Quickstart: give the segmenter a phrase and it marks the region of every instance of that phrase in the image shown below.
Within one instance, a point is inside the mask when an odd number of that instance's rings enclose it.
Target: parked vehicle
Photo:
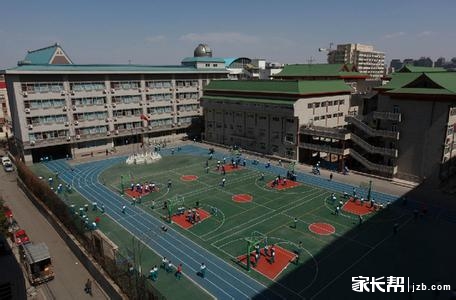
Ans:
[[[10,163],[6,163],[2,165],[4,166],[3,167],[6,172],[13,172],[14,170],[14,168],[12,164]]]
[[[24,266],[28,276],[29,280],[32,285],[36,285],[52,280],[54,277],[54,273],[50,254],[47,245],[44,243],[35,244],[31,243],[27,243],[19,246],[21,261]]]
[[[4,166],[6,164],[12,164],[12,163],[9,157],[7,156],[3,156],[1,159],[2,165]]]
[[[17,245],[20,245],[25,244],[30,242],[30,240],[25,230],[21,229],[20,229],[16,231],[14,235],[14,240]]]

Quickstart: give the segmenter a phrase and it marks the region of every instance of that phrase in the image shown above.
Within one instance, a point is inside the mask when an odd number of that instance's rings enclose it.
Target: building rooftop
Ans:
[[[221,92],[237,92],[263,94],[286,94],[300,96],[322,94],[347,93],[351,93],[351,88],[345,84],[343,80],[247,80],[243,81],[231,80],[212,80],[204,89],[205,93],[214,91]]]
[[[447,70],[441,67],[428,67],[416,66],[408,64],[407,64],[397,71],[397,73],[422,73],[427,72],[425,73],[438,72],[447,72]]]
[[[62,58],[57,61],[60,63],[71,64],[72,62],[60,46],[60,45],[56,43],[53,45],[49,46],[35,50],[29,51],[23,61],[19,63],[34,64],[50,64],[55,63],[54,61],[56,56]]]
[[[187,57],[182,60],[182,63],[186,63],[203,62],[224,62],[226,61],[222,58],[216,58],[207,56],[203,56],[201,57]]]
[[[60,74],[64,73],[71,74],[85,74],[89,73],[92,74],[121,73],[129,73],[127,74],[135,73],[139,74],[144,73],[228,73],[224,68],[198,69],[190,66],[168,66],[137,65],[127,64],[123,65],[119,64],[102,64],[74,65],[76,64],[68,65],[57,65],[44,64],[40,65],[22,65],[3,71],[7,74],[32,74],[37,73]]]
[[[281,72],[272,76],[274,77],[331,77],[344,78],[348,77],[367,78],[368,75],[360,73],[354,65],[350,64],[297,64],[293,65],[285,65]]]
[[[378,90],[383,91],[388,94],[410,94],[433,95],[439,95],[456,96],[456,73],[452,72],[432,72],[428,73],[394,73],[390,82],[383,86],[376,88]]]

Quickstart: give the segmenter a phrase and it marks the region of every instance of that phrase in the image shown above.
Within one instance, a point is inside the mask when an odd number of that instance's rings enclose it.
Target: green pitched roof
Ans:
[[[329,76],[333,77],[352,76],[358,76],[363,77],[368,76],[359,72],[358,72],[355,66],[350,64],[297,64],[293,65],[286,65],[280,73],[274,75],[273,77],[325,77]]]
[[[51,46],[32,51],[29,51],[24,60],[25,61],[29,62],[32,64],[48,64],[50,61],[55,52],[58,47],[58,45],[53,45]]]
[[[63,49],[56,43],[56,44],[50,46],[35,50],[31,51],[29,51],[24,59],[21,63],[26,64],[50,64],[52,59],[54,55],[58,48],[64,54],[66,59],[71,63],[72,63],[70,59],[68,57]]]
[[[408,64],[405,64],[401,69],[396,72],[399,73],[422,73],[441,72],[447,72],[447,70],[441,67],[426,67],[416,66]]]
[[[205,92],[215,91],[236,92],[260,93],[281,94],[308,95],[314,94],[337,93],[347,93],[351,92],[351,88],[341,80],[280,80],[212,80],[204,89]]]
[[[418,73],[394,73],[392,74],[391,75],[391,80],[386,84],[378,87],[375,89],[384,90],[390,90],[399,88],[411,82],[417,78],[422,74]]]
[[[440,73],[401,73],[401,75],[405,75],[406,74],[411,75],[415,75],[415,79],[399,82],[398,81],[389,87],[395,87],[386,92],[392,94],[415,94],[438,95],[447,95],[456,96],[456,73],[450,72],[444,72]],[[409,79],[413,77],[410,75]],[[397,76],[402,78],[403,76]],[[394,82],[392,80],[390,83]]]

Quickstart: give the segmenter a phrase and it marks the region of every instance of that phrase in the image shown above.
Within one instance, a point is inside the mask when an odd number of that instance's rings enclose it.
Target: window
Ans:
[[[340,117],[344,116],[343,115],[343,112],[339,112],[338,115]]]
[[[294,123],[294,119],[287,118],[287,123]]]
[[[308,109],[312,109],[313,107],[313,103],[309,103],[308,105]]]
[[[326,102],[322,102],[321,105],[321,107],[326,107]]]
[[[447,136],[452,135],[454,131],[454,126],[456,125],[450,125],[452,126],[448,126],[447,131]]]
[[[215,67],[218,67],[218,64],[214,64],[211,66]]]
[[[338,113],[334,113],[336,114],[333,114],[333,118],[334,118],[338,117]]]
[[[344,105],[344,100],[339,100],[339,104],[342,105]]]
[[[324,120],[325,118],[324,114],[323,116],[320,116],[320,120]]]
[[[205,64],[205,67],[210,67],[210,64],[206,63],[208,64]]]
[[[273,117],[272,120],[277,122],[281,120],[280,119],[279,117]]]
[[[289,142],[294,142],[294,134],[290,133],[287,133],[285,139],[286,137],[286,141]]]
[[[330,114],[329,114],[325,117],[328,119],[329,119],[333,116]]]
[[[313,103],[316,105],[313,107],[318,108],[320,107],[320,103],[316,102],[318,103]]]
[[[399,113],[400,111],[400,109],[398,105],[394,105],[393,108],[393,112],[395,113]]]
[[[327,104],[327,106],[332,106],[333,105],[333,101],[328,101]]]
[[[319,116],[315,116],[314,119],[314,121],[318,121],[319,120]]]

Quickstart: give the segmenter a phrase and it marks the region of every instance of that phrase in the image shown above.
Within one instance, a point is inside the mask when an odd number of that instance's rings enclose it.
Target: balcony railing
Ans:
[[[323,145],[308,143],[304,143],[302,142],[298,145],[303,148],[311,150],[323,152],[340,155],[348,155],[349,153],[349,149],[344,149],[332,147],[328,145]]]
[[[398,122],[401,122],[401,117],[402,117],[401,113],[385,112],[378,111],[374,111],[373,113],[373,117],[374,119],[387,120]]]
[[[308,135],[324,137],[332,138],[340,140],[345,140],[349,139],[349,135],[348,131],[344,129],[332,128],[325,127],[319,126],[301,126],[300,131],[301,134],[308,134]]]
[[[398,140],[399,138],[399,132],[394,131],[382,130],[377,130],[364,123],[360,117],[358,116],[351,116],[347,115],[346,117],[345,115],[345,120],[349,123],[353,124],[366,133],[371,136],[378,136],[395,139]]]

